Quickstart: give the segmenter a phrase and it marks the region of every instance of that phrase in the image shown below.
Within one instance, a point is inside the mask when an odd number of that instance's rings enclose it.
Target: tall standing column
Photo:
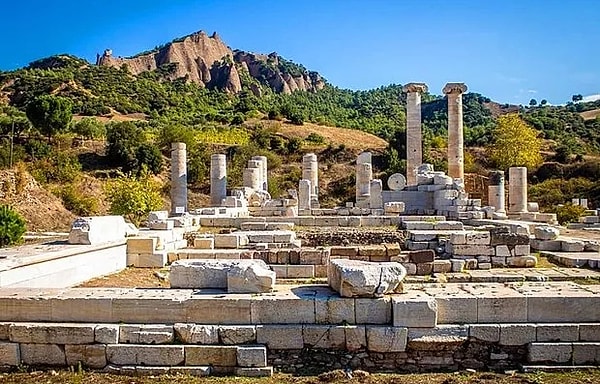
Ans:
[[[371,194],[371,187],[370,183],[372,179],[372,156],[371,152],[361,152],[357,158],[356,163],[356,174],[355,178],[356,182],[356,206],[360,208],[368,208]]]
[[[527,202],[528,198],[527,193],[527,167],[511,167],[509,170],[509,213],[520,213],[527,212]]]
[[[464,153],[463,128],[462,94],[467,91],[467,86],[463,83],[447,83],[443,89],[443,93],[447,95],[448,103],[448,175],[454,178],[459,178],[464,179]]]
[[[171,187],[170,191],[171,203],[171,215],[180,215],[188,211],[187,202],[187,186],[186,143],[172,143],[171,150]]]
[[[222,201],[226,196],[227,181],[226,158],[225,154],[214,154],[211,156],[210,179],[210,187],[211,205],[216,206],[220,206]]]
[[[310,197],[311,203],[314,208],[318,207],[318,163],[316,154],[312,153],[308,153],[303,156],[302,171],[302,179],[309,180],[310,182]]]
[[[266,191],[268,191],[268,174],[267,157],[265,156],[254,156],[250,159],[252,160],[256,160],[261,162],[261,185],[260,189]]]
[[[504,171],[492,171],[489,176],[488,199],[489,205],[495,207],[495,212],[502,213],[506,213],[505,204],[505,188]]]
[[[403,92],[407,93],[406,116],[406,178],[408,185],[416,185],[417,167],[422,164],[422,141],[421,118],[421,93],[428,92],[428,88],[426,84],[422,83],[408,83],[403,88]]]

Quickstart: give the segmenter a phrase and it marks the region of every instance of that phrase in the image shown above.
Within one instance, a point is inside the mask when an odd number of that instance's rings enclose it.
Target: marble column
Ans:
[[[318,165],[317,156],[313,153],[309,153],[303,156],[302,169],[302,179],[309,180],[310,182],[310,199],[314,209],[318,207],[318,197],[319,193],[318,188]]]
[[[261,165],[261,187],[260,189],[264,191],[268,191],[268,174],[267,157],[265,156],[254,156],[250,159],[253,160],[260,161]]]
[[[222,201],[226,196],[227,181],[226,158],[225,154],[214,154],[211,156],[210,179],[210,187],[211,205],[216,206],[220,206]]]
[[[171,148],[171,187],[170,191],[171,203],[171,215],[180,215],[188,211],[187,202],[187,167],[186,163],[187,159],[185,143],[172,143]]]
[[[520,213],[527,212],[527,202],[528,198],[527,191],[527,167],[511,167],[509,170],[509,213]]]
[[[369,208],[369,204],[371,192],[371,187],[370,183],[372,179],[372,156],[371,152],[363,152],[357,157],[356,164],[356,206],[360,208]]]
[[[311,205],[311,198],[310,194],[311,190],[311,184],[310,180],[303,179],[299,181],[298,198],[298,204],[299,212],[304,214],[308,212],[310,215]]]
[[[505,204],[505,188],[504,171],[492,171],[489,176],[488,199],[489,205],[495,207],[495,212],[502,213],[506,213]]]
[[[467,86],[463,83],[447,83],[443,89],[443,93],[446,94],[448,101],[448,175],[454,178],[459,178],[464,179],[464,152],[463,127],[462,94],[467,91]]]
[[[408,83],[403,88],[403,92],[407,93],[406,104],[406,177],[408,185],[416,185],[417,167],[422,164],[422,141],[421,118],[421,93],[428,92],[428,88],[426,84],[422,83]]]

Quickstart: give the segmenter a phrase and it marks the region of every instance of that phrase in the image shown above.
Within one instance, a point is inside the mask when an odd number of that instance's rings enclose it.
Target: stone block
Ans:
[[[382,245],[385,247],[386,251],[386,255],[388,258],[391,257],[398,256],[401,252],[401,248],[399,243],[386,243]]]
[[[113,242],[124,241],[127,234],[134,230],[125,221],[122,216],[95,216],[93,217],[78,217],[72,224],[68,240],[69,244],[75,244],[92,245]]]
[[[395,352],[403,352],[406,350],[407,342],[408,329],[403,327],[393,327],[371,326],[367,326],[366,329],[367,349],[372,352],[388,353]]]
[[[229,326],[219,325],[218,330],[219,339],[220,343],[227,345],[234,345],[251,344],[256,343],[257,338],[256,331],[256,327],[251,325],[243,326]]]
[[[430,263],[434,261],[435,257],[435,252],[431,249],[426,249],[428,250],[413,251],[409,251],[408,254],[410,257],[410,261],[414,263]]]
[[[598,365],[600,362],[600,343],[587,342],[577,342],[572,344],[573,350],[572,363],[575,365]]]
[[[465,260],[456,259],[452,259],[450,260],[451,264],[451,271],[454,272],[463,272],[465,268],[466,263]]]
[[[514,256],[507,245],[499,245],[495,246],[495,254],[493,254],[497,257],[507,257]]]
[[[514,248],[514,256],[526,256],[530,254],[530,245],[528,244],[526,245],[515,245]]]
[[[579,326],[576,324],[538,324],[536,328],[536,340],[539,342],[566,342],[579,341]]]
[[[266,367],[267,363],[267,352],[265,346],[245,346],[241,347],[237,347],[237,366],[242,367]]]
[[[36,344],[20,343],[20,349],[21,361],[23,364],[30,365],[65,366],[66,362],[65,352],[63,348],[56,344]]]
[[[105,324],[97,324],[94,330],[94,340],[96,343],[107,344],[117,344],[119,340],[119,325]]]
[[[550,293],[546,295],[539,295],[528,297],[527,306],[528,320],[531,322],[542,322],[546,323],[561,322],[566,322],[570,323],[577,322],[596,322],[600,317],[600,308],[597,304],[597,298],[587,294],[580,297],[573,297],[567,292]]]
[[[542,240],[555,240],[560,234],[560,232],[558,228],[547,226],[536,226],[534,229],[534,233],[535,239]]]
[[[164,345],[153,346],[149,345],[129,345],[117,344],[115,345],[107,345],[106,350],[107,362],[118,365],[137,365],[160,366],[170,366],[179,365],[184,362],[184,346]]]
[[[244,246],[248,245],[249,241],[248,237],[246,235],[242,235],[233,233],[229,234],[214,234],[214,248],[236,249]]]
[[[286,274],[288,279],[297,278],[311,278],[315,277],[315,271],[316,265],[288,265],[283,267],[287,268],[286,269]]]
[[[360,256],[377,257],[385,257],[386,255],[386,248],[382,245],[364,245],[366,246],[362,246],[358,247],[358,255]]]
[[[274,289],[276,278],[275,272],[271,271],[266,264],[251,259],[252,263],[246,263],[233,265],[227,272],[227,289],[228,293],[257,293],[270,292]]]
[[[475,231],[471,232],[467,232],[466,235],[466,244],[471,245],[490,245],[491,241],[491,236],[489,232],[483,231]]]
[[[127,253],[130,254],[132,253],[137,254],[150,254],[154,252],[157,248],[157,244],[158,238],[150,238],[134,237],[127,239]]]
[[[35,344],[89,344],[94,343],[94,324],[55,324],[33,323],[15,323],[9,327],[9,337],[12,342]]]
[[[536,256],[532,255],[530,256],[526,256],[508,257],[506,260],[508,265],[512,267],[523,268],[533,268],[537,265],[537,260]]]
[[[257,337],[257,343],[266,345],[270,349],[302,349],[304,346],[303,341],[302,326],[295,324],[289,325],[259,325],[256,327]]]
[[[468,326],[460,325],[441,325],[435,328],[409,328],[408,335],[408,347],[414,350],[427,351],[452,350],[457,348],[467,341],[469,331]]]
[[[499,342],[500,338],[500,324],[472,324],[469,328],[469,336],[478,340],[488,342],[495,343]]]
[[[451,250],[453,255],[476,256],[493,256],[495,253],[495,248],[491,246],[485,245],[469,245],[471,244],[464,245],[460,245],[452,244]]]
[[[184,302],[183,306],[186,322],[202,324],[225,324],[229,325],[248,324],[252,324],[251,309],[251,303],[254,301],[250,298],[227,295],[217,300],[210,298],[206,298],[201,295],[192,295],[192,297]],[[218,310],[207,310],[207,308],[217,308],[218,305]]]
[[[21,364],[20,348],[18,343],[0,342],[0,367],[5,366],[11,366],[15,367]]]
[[[0,341],[7,340],[9,340],[9,328],[11,324],[12,323],[0,323]]]
[[[396,327],[435,327],[437,324],[437,304],[435,298],[419,292],[410,292],[401,296],[393,296],[392,301],[393,325]]]
[[[303,325],[303,340],[305,348],[327,349],[344,350],[346,345],[345,334],[345,330],[343,326],[325,325]]]
[[[315,308],[316,324],[355,324],[355,300],[348,298],[342,298],[335,296],[327,296],[321,297],[317,295],[314,302]]]
[[[401,262],[401,263],[405,268],[407,271],[407,275],[416,275],[417,273],[417,265],[414,263]]]
[[[219,334],[217,326],[213,325],[204,325],[188,323],[177,323],[173,326],[175,333],[175,339],[185,344],[200,344],[204,345],[219,344]]]
[[[334,246],[330,248],[330,252],[331,256],[343,256],[350,257],[358,255],[358,247],[352,246]]]
[[[233,372],[235,376],[242,377],[269,377],[273,376],[273,367],[254,367],[250,368],[244,367],[235,367]]]
[[[530,247],[536,250],[541,251],[560,251],[562,247],[562,242],[559,240],[546,240],[532,239],[530,245]]]
[[[419,263],[415,265],[417,269],[416,273],[418,276],[422,276],[431,275],[433,271],[433,263]]]
[[[287,324],[294,323],[298,324],[315,323],[316,320],[314,298],[304,298],[291,294],[288,296],[282,296],[270,297],[266,296],[255,298],[251,301],[251,324]]]
[[[206,366],[231,367],[236,367],[238,347],[234,346],[219,346],[197,345],[199,346],[185,345],[185,365],[190,366]]]
[[[406,270],[401,264],[392,262],[378,263],[373,263],[354,260],[336,259],[330,261],[328,272],[328,282],[330,287],[339,292],[342,297],[380,297],[387,293],[395,292],[401,289],[401,283],[406,275]]]
[[[194,248],[197,249],[214,249],[214,238],[210,238],[206,237],[207,238],[195,238],[194,241]]]
[[[585,244],[583,241],[571,239],[561,239],[561,251],[566,252],[583,252],[585,248]]]
[[[536,326],[532,324],[500,324],[500,337],[499,344],[512,346],[528,344],[536,341]]]
[[[344,326],[343,328],[344,330],[346,347],[345,347],[347,351],[352,352],[366,349],[367,345],[366,336],[366,330],[365,326]]]
[[[328,270],[328,266],[326,265],[315,265],[314,268],[314,277],[321,278],[326,278],[327,276]]]
[[[466,241],[466,232],[460,232],[456,233],[451,233],[449,237],[449,239],[450,243],[457,245],[462,245],[467,244]]]
[[[304,248],[300,250],[299,260],[299,264],[304,265],[321,265],[326,264],[329,257],[328,251],[324,249],[310,249]]]
[[[392,321],[392,307],[391,298],[389,297],[375,298],[358,298],[354,299],[355,303],[355,312],[356,324],[390,324]]]
[[[433,273],[450,273],[452,269],[452,264],[450,260],[436,260],[432,263],[432,267]]]
[[[579,334],[580,332],[579,339],[580,341],[584,341],[590,342],[595,341],[600,342],[600,324],[596,323],[580,323],[579,326]]]
[[[66,364],[71,367],[78,366],[79,362],[85,367],[97,369],[102,369],[107,365],[106,352],[106,345],[96,344],[92,345],[65,345]]]
[[[537,343],[533,342],[528,347],[528,361],[531,363],[565,363],[570,361],[572,357],[573,348],[571,344],[567,343]]]
[[[138,344],[165,344],[173,342],[174,338],[173,326],[165,325],[135,325],[125,324],[120,326],[119,335],[119,343]]]
[[[408,240],[404,243],[407,249],[412,251],[421,250],[425,250],[429,248],[429,242],[425,241],[418,242],[416,241]]]

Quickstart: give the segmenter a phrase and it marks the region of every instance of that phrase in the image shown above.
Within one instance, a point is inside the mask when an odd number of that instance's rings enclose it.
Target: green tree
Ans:
[[[0,208],[0,247],[4,247],[20,243],[24,234],[26,231],[26,224],[22,217],[17,212],[7,205],[2,205]]]
[[[33,126],[50,139],[53,135],[66,129],[71,121],[73,104],[71,100],[63,97],[50,95],[43,95],[36,98],[27,105],[26,112],[28,118],[31,122]]]
[[[122,176],[110,181],[106,185],[106,191],[107,199],[110,205],[110,213],[117,215],[121,215],[133,223],[139,225],[143,218],[147,216],[149,212],[161,209],[163,205],[160,191],[161,187],[159,183],[154,181],[147,173],[143,172],[139,177],[127,176]]]
[[[492,146],[487,148],[490,160],[498,169],[505,170],[513,166],[524,166],[530,168],[537,168],[542,162],[542,157],[540,152],[542,141],[538,136],[538,132],[529,126],[515,113],[498,116],[496,128],[493,133],[494,142]]]
[[[548,104],[548,101],[546,99],[542,99],[540,103],[541,106],[544,106]]]
[[[145,142],[145,137],[142,129],[131,122],[120,122],[118,123],[112,123],[107,126],[107,159],[114,165],[121,166],[126,170],[130,170],[136,167],[136,151],[139,146]]]
[[[106,129],[104,124],[98,120],[94,118],[86,117],[74,123],[71,127],[71,131],[76,134],[81,136],[81,137],[89,140],[102,137],[106,134]]]
[[[136,151],[136,171],[138,175],[145,169],[154,174],[158,174],[162,171],[163,162],[162,155],[159,149],[155,146],[151,144],[146,143],[139,146]]]
[[[578,102],[583,100],[583,96],[580,94],[574,94],[572,97],[572,101],[574,102]]]
[[[530,98],[529,105],[529,106],[533,107],[537,105],[537,100],[532,98],[531,100]]]

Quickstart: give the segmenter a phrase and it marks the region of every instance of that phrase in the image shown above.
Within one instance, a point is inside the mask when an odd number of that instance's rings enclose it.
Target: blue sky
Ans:
[[[217,31],[224,41],[233,48],[264,53],[276,51],[282,56],[319,72],[335,86],[353,89],[368,89],[392,83],[426,82],[432,93],[440,94],[444,83],[454,81],[464,81],[471,91],[478,92],[500,102],[527,104],[531,97],[557,104],[567,102],[573,94],[592,95],[600,94],[600,0],[509,0],[497,1],[475,0],[307,0],[303,1],[289,0],[206,0],[202,1],[170,0],[142,0],[52,1],[6,1],[2,8],[4,17],[0,27],[0,70],[10,70],[23,66],[36,59],[59,53],[70,53],[94,62],[96,54],[110,47],[116,56],[129,56],[198,30]]]

